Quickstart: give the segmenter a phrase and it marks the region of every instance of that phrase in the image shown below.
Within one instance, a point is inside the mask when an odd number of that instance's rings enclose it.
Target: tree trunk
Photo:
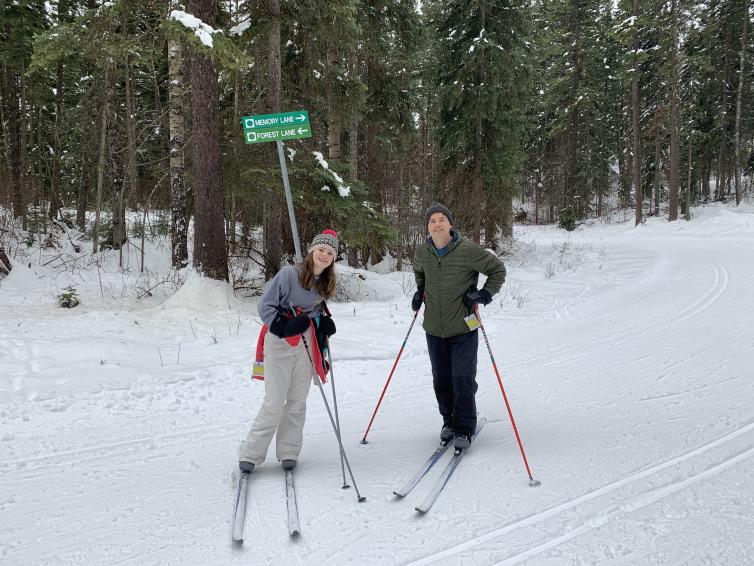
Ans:
[[[30,199],[33,203],[33,196],[29,194],[29,187],[33,185],[27,178],[26,172],[29,161],[28,155],[29,137],[33,135],[33,129],[27,127],[28,120],[27,115],[26,69],[25,63],[22,62],[19,78],[20,89],[19,104],[19,134],[20,168],[19,183],[23,197],[25,208],[29,206]]]
[[[639,45],[638,30],[638,0],[633,0],[632,4],[633,8],[632,12],[634,21],[633,25],[634,31],[633,39],[634,61],[634,66],[631,86],[631,90],[633,154],[633,181],[635,193],[635,226],[640,224],[643,219],[643,192],[641,178],[641,156],[640,133],[639,71],[638,54]]]
[[[214,63],[197,50],[192,50],[190,78],[192,97],[193,190],[195,215],[194,266],[203,275],[212,279],[228,281],[227,248],[225,236],[224,194],[221,165],[218,78]],[[214,26],[218,7],[218,0],[191,0],[188,4],[189,11],[209,26]]]
[[[659,208],[662,174],[661,176],[662,166],[662,142],[661,127],[659,121],[655,125],[655,158],[654,169],[653,198],[654,202],[653,209],[653,213],[655,216],[659,215]]]
[[[351,178],[354,180],[358,180],[358,133],[359,123],[357,119],[353,119],[348,133],[349,137],[349,163],[351,171]]]
[[[98,165],[97,172],[97,178],[95,218],[92,233],[93,253],[97,253],[99,249],[99,237],[100,219],[102,207],[102,200],[107,143],[107,120],[106,103],[103,104],[100,135],[100,144]]]
[[[22,180],[20,132],[18,82],[16,70],[9,66],[6,70],[6,79],[8,107],[8,122],[10,169],[11,190],[14,219],[22,218],[23,230],[27,230],[26,206],[21,184]]]
[[[186,202],[187,197],[184,176],[185,169],[184,160],[185,131],[184,112],[184,84],[182,46],[180,39],[169,39],[168,44],[169,88],[169,148],[171,203],[171,259],[173,268],[178,270],[188,266],[188,247],[187,243],[188,217]]]
[[[678,44],[679,40],[677,0],[672,0],[671,4],[672,28],[671,65],[671,105],[670,128],[670,163],[668,185],[669,192],[668,205],[668,221],[675,221],[678,217],[679,193],[680,135],[679,131],[680,125],[679,67]]]
[[[690,211],[692,199],[692,142],[691,136],[689,136],[688,143],[688,165],[686,189],[686,197],[682,207],[682,213],[685,220],[691,220]]]
[[[127,240],[125,217],[125,211],[123,206],[124,196],[124,187],[122,170],[120,158],[120,146],[117,125],[117,106],[115,85],[116,85],[115,75],[116,69],[114,62],[110,61],[106,64],[105,87],[106,99],[107,133],[109,145],[109,164],[112,198],[112,221],[113,249],[119,250]]]
[[[160,137],[163,149],[167,153],[169,153],[170,142],[169,141],[169,126],[164,128],[165,121],[163,115],[163,111],[161,95],[160,83],[154,63],[154,59],[150,57],[150,62],[154,88],[155,109],[158,119],[158,123],[160,131]],[[163,42],[163,49],[165,44]]]
[[[718,200],[722,199],[727,183],[727,147],[728,113],[730,78],[731,67],[730,58],[730,48],[732,40],[732,25],[731,18],[727,17],[725,25],[726,30],[725,37],[723,59],[723,73],[721,102],[720,106],[721,110],[720,125],[720,143],[718,157],[718,167],[715,186],[715,199]]]
[[[747,36],[749,20],[749,15],[748,0],[743,0],[743,8],[744,16],[740,54],[739,79],[736,108],[735,127],[735,160],[734,165],[736,206],[740,205],[741,199],[741,119],[743,93],[745,78],[745,57],[747,49]]]
[[[81,145],[81,163],[85,164],[86,172],[81,175],[78,182],[78,186],[76,202],[76,224],[83,233],[86,228],[86,214],[87,210],[89,189],[90,187],[88,182],[91,178],[91,173],[90,164],[87,155],[91,148],[86,145]],[[87,137],[91,136],[91,130],[87,126]]]
[[[131,58],[127,55],[124,66],[125,72],[125,92],[126,114],[127,152],[127,161],[126,174],[128,191],[134,200],[144,201],[138,177],[137,165],[136,148],[135,117],[133,94],[133,88],[131,76]]]
[[[55,110],[53,141],[52,169],[50,179],[50,200],[48,214],[49,220],[54,220],[57,216],[62,205],[61,190],[61,161],[62,145],[60,141],[60,130],[63,120],[63,65],[60,61],[57,66],[56,77],[56,89],[54,106]]]
[[[353,118],[350,125],[348,134],[349,156],[349,163],[351,171],[351,178],[358,181],[358,141],[359,121],[357,118]],[[355,53],[352,53],[350,61],[350,67],[352,75],[356,78],[358,71],[358,61]]]
[[[276,187],[268,190],[266,196],[264,225],[265,277],[268,281],[279,271],[283,245],[282,238],[282,204],[278,189]],[[268,0],[268,11],[272,22],[268,34],[268,66],[269,70],[268,89],[268,103],[269,111],[273,113],[280,113],[282,92],[281,73],[280,21],[280,5],[279,0]]]
[[[242,147],[242,138],[237,130],[241,121],[242,116],[240,109],[240,93],[241,89],[240,82],[240,73],[236,70],[234,80],[234,108],[233,115],[234,119],[233,124],[233,157],[235,162],[239,163]],[[236,218],[237,214],[236,207],[236,198],[235,191],[233,191],[230,198],[230,209],[228,217],[228,228],[226,231],[229,236],[230,251],[231,255],[235,253],[237,245],[236,224]]]

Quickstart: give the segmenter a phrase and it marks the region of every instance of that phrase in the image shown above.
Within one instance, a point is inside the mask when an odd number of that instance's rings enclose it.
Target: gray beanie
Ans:
[[[426,229],[430,218],[433,214],[438,213],[442,213],[447,217],[450,224],[453,225],[453,218],[452,214],[447,207],[439,203],[435,202],[428,207],[425,212],[424,219],[424,225]]]
[[[331,229],[325,229],[322,233],[315,236],[312,241],[307,252],[311,252],[313,248],[319,245],[330,247],[336,257],[337,257],[339,252],[339,243],[337,233]]]

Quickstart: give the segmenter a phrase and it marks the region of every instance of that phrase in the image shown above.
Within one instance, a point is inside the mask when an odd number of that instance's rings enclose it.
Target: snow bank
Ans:
[[[174,308],[183,308],[191,310],[204,310],[211,311],[238,308],[238,301],[235,297],[231,288],[227,282],[210,279],[192,271],[188,276],[185,282],[178,291],[163,303],[163,307]]]

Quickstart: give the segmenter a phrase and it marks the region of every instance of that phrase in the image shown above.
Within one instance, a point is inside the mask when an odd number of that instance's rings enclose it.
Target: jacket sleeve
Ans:
[[[478,245],[474,245],[474,269],[488,277],[483,288],[488,291],[491,295],[495,295],[501,288],[506,276],[506,270],[502,261],[493,253]]]
[[[415,278],[417,289],[423,291],[425,287],[425,276],[424,269],[421,263],[420,256],[420,251],[418,248],[413,259],[413,266]]]
[[[258,313],[263,322],[270,327],[278,313],[278,307],[288,308],[288,302],[287,298],[289,293],[290,287],[291,268],[286,267],[279,271],[270,283],[258,303]]]

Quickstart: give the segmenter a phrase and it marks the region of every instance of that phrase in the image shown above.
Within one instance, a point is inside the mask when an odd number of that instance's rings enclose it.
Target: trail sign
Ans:
[[[282,141],[287,140],[312,137],[312,134],[307,110],[300,111],[242,117],[245,144],[252,144],[277,141],[278,153],[295,249],[297,259],[301,262],[302,256],[291,192],[285,159]]]
[[[246,144],[251,144],[302,138],[307,138],[312,136],[311,129],[307,121],[306,125],[298,126],[290,126],[275,128],[269,128],[248,130],[244,130],[244,138]]]
[[[309,126],[309,118],[307,110],[300,111],[242,117],[242,123],[244,131],[273,128],[277,128],[297,126]]]

